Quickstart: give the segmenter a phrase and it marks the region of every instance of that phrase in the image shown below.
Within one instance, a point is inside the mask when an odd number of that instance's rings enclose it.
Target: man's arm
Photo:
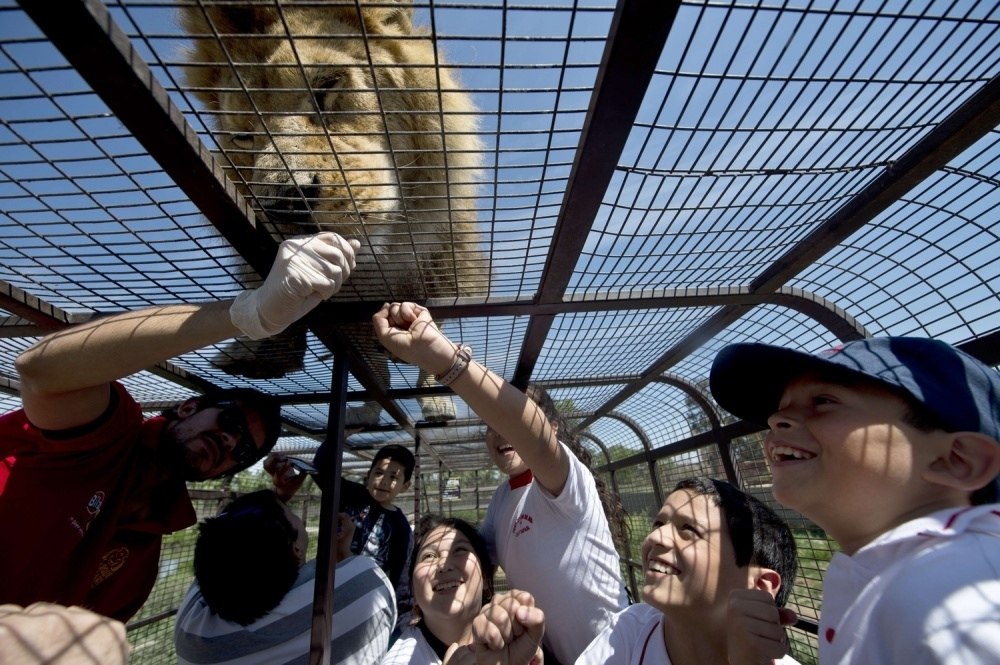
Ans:
[[[17,358],[14,364],[20,376],[22,404],[28,419],[42,429],[64,429],[88,423],[100,416],[108,406],[110,395],[110,382],[150,367],[160,361],[238,335],[240,331],[231,323],[228,313],[231,300],[214,303],[157,307],[96,320],[55,333],[41,340]]]
[[[65,429],[89,423],[101,415],[110,403],[110,382],[150,367],[160,361],[245,333],[256,339],[279,333],[338,290],[353,268],[357,241],[348,241],[331,232],[283,242],[271,271],[261,287],[243,292],[235,301],[162,306],[102,318],[49,335],[16,358],[15,365],[20,376],[22,401],[28,420],[41,429]]]

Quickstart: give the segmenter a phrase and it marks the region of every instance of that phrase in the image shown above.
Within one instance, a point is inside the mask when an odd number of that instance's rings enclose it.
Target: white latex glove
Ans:
[[[230,309],[232,323],[251,339],[262,339],[279,333],[313,309],[322,301],[337,293],[355,266],[355,252],[361,248],[357,240],[347,240],[332,232],[324,232],[313,235],[286,240],[280,245],[276,259],[268,276],[259,288],[242,292],[236,299]]]

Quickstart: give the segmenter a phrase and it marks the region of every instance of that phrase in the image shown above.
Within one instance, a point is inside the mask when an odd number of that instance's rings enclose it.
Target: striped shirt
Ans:
[[[315,560],[301,567],[296,582],[278,606],[265,616],[246,626],[222,619],[207,606],[196,581],[189,589],[177,614],[174,641],[180,665],[238,665],[307,663],[310,650],[311,617],[315,574]],[[334,602],[331,632],[331,662],[347,665],[371,665],[379,662],[387,651],[390,634],[396,621],[395,600],[391,585],[382,570],[367,556],[353,556],[339,563],[336,568]]]

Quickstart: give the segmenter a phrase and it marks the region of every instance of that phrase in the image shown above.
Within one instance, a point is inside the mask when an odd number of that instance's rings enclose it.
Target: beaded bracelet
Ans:
[[[452,366],[446,373],[435,377],[440,385],[448,386],[460,375],[465,371],[472,360],[472,347],[461,343],[456,350],[456,356]]]

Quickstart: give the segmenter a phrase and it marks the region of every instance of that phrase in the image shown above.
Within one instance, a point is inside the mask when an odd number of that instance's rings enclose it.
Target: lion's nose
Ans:
[[[319,194],[319,188],[316,184],[304,185],[297,185],[293,183],[273,186],[267,191],[257,195],[263,210],[271,221],[275,222],[290,221],[303,221],[312,213],[315,201]]]

